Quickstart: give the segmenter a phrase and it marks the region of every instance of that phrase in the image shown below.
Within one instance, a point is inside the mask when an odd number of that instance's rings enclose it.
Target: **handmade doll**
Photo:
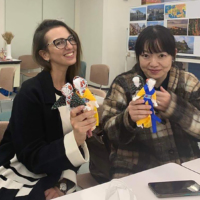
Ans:
[[[73,83],[74,87],[76,91],[76,93],[86,104],[86,105],[85,109],[90,110],[95,110],[96,112],[95,117],[97,121],[96,124],[97,127],[99,124],[99,119],[97,109],[99,106],[97,102],[97,101],[94,96],[89,89],[87,85],[87,81],[81,77],[77,76],[75,78],[74,76]]]
[[[147,104],[151,105],[151,108],[152,114],[145,118],[137,121],[136,123],[138,127],[142,127],[148,128],[152,126],[153,133],[156,133],[157,131],[156,125],[156,121],[161,122],[161,119],[156,116],[154,112],[153,103],[155,107],[158,105],[156,101],[156,93],[154,88],[156,81],[153,79],[151,78],[146,80],[146,84],[144,86],[136,95],[132,100],[134,101],[140,98],[142,98],[144,99],[144,103]]]
[[[71,108],[78,107],[76,106],[84,105],[86,106],[85,102],[78,96],[74,90],[73,86],[69,83],[67,83],[62,87],[61,91],[63,95],[56,101],[52,107],[52,109],[57,109],[59,107],[67,105],[68,106]]]
[[[138,75],[137,74],[134,78],[133,76],[132,82],[133,80],[133,84],[131,86],[131,93],[133,94],[132,98],[136,96],[138,92],[142,89],[144,85],[144,81],[142,77]]]
[[[85,106],[84,111],[94,110],[96,111],[95,116],[96,120],[97,120],[95,128],[94,126],[91,131],[93,131],[99,124],[99,119],[97,109],[99,106],[95,98],[92,94],[87,87],[87,81],[84,79],[80,77],[75,77],[73,81],[74,88],[70,83],[67,83],[62,87],[61,91],[63,95],[56,101],[52,107],[52,109],[57,109],[58,107],[66,105],[70,107],[71,109],[78,106],[83,105]]]

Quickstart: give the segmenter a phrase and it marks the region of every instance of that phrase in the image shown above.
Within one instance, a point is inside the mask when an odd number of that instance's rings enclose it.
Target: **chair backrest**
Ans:
[[[20,67],[20,69],[24,70],[27,69],[36,69],[41,67],[33,60],[33,59],[32,55],[22,55],[21,57],[20,55],[18,59],[21,60]]]
[[[88,87],[92,93],[94,95],[104,98],[106,97],[106,92],[100,89],[97,89],[92,87]]]
[[[4,67],[6,68],[2,68],[0,71],[0,87],[10,92],[14,91],[13,90],[14,77],[16,68],[8,67]]]
[[[102,85],[106,85],[107,86],[109,82],[109,67],[107,65],[101,64],[94,64],[96,65],[92,65],[90,71],[90,81],[100,85],[100,88]]]
[[[103,101],[106,96],[106,92],[100,89],[96,89],[96,88],[89,87],[90,90],[95,97],[99,105],[99,108],[97,108],[98,113],[99,117],[99,121],[101,121],[101,119],[103,111]]]
[[[80,69],[78,75],[83,78],[85,78],[86,72],[86,62],[82,61],[81,60],[81,64]]]
[[[5,131],[7,127],[9,122],[7,121],[0,121],[0,143],[2,139]]]

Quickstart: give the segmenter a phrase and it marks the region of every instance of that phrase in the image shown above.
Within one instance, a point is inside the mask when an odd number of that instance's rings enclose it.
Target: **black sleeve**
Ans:
[[[73,165],[67,157],[65,151],[64,137],[61,138],[49,143],[46,138],[45,125],[44,113],[41,101],[41,95],[35,91],[29,91],[21,89],[21,91],[17,95],[14,100],[12,114],[10,122],[10,130],[12,137],[13,144],[17,155],[18,160],[26,166],[28,170],[32,172],[37,174],[44,173],[55,173],[60,172],[67,169],[71,169],[77,171],[78,167]]]

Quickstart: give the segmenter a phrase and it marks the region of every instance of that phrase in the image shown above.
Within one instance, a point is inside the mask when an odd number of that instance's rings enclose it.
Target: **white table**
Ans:
[[[169,181],[182,180],[194,180],[198,183],[200,184],[200,175],[185,168],[177,164],[171,163],[154,168],[126,177],[119,179],[122,181],[129,187],[132,188],[133,191],[137,198],[137,200],[158,200],[158,199],[149,188],[148,185],[149,181],[150,182]],[[60,197],[55,200],[105,200],[106,189],[107,189],[110,183],[106,183],[101,185],[100,185],[87,189],[71,194],[61,197]],[[177,200],[199,200],[200,196],[196,196],[192,197],[191,196],[189,197],[182,197],[166,198],[164,199]]]
[[[200,158],[193,160],[183,163],[182,162],[182,166],[183,166],[195,172],[200,174]]]
[[[16,68],[15,74],[14,76],[14,80],[13,87],[19,87],[20,85],[20,62],[22,61],[15,59],[11,60],[13,61],[0,61],[0,69],[3,68],[10,67],[12,67]]]

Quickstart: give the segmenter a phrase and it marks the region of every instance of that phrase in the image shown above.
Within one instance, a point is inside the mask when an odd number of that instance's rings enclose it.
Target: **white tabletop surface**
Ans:
[[[183,163],[182,162],[182,166],[183,166],[195,172],[200,174],[200,158],[193,160]]]
[[[133,191],[136,196],[137,200],[158,200],[158,199],[149,188],[148,185],[149,181],[150,182],[169,181],[184,180],[193,180],[200,184],[200,175],[177,164],[171,163],[169,163],[161,166],[132,175],[119,179],[122,181],[129,187],[132,188]],[[106,189],[107,189],[110,183],[106,183],[101,185],[100,185],[87,189],[71,194],[61,197],[60,197],[55,200],[105,200]],[[190,197],[192,196],[188,197],[174,197],[166,198],[164,199],[177,200],[199,200],[200,196],[196,196]]]

